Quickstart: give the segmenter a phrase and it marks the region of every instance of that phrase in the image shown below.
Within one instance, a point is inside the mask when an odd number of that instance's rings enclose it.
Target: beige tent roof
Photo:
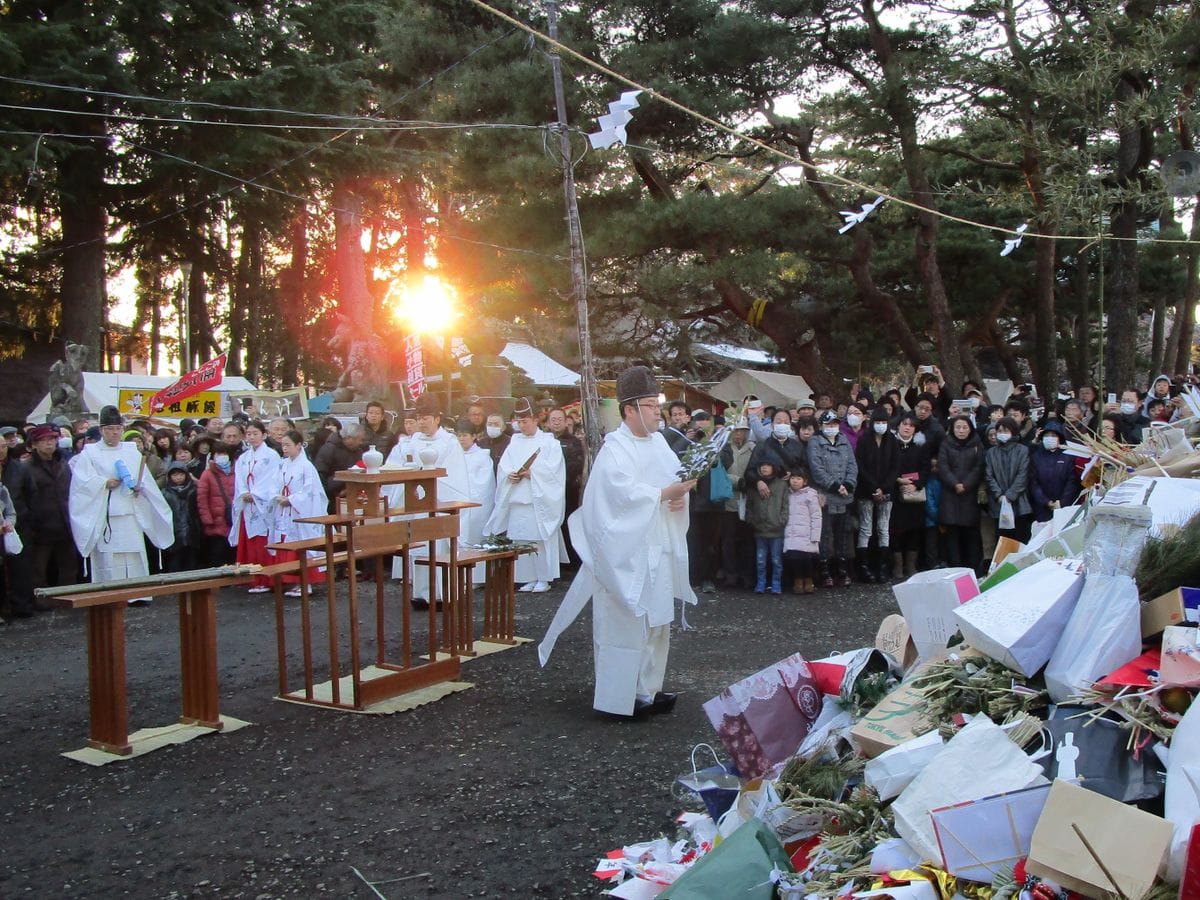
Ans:
[[[803,377],[773,372],[744,369],[734,369],[727,378],[707,389],[711,394],[725,402],[739,402],[745,395],[754,394],[767,405],[791,404],[797,400],[809,398],[812,389]]]

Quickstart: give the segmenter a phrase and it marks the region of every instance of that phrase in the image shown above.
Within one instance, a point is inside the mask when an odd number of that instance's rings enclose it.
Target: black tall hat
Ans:
[[[123,425],[122,417],[117,407],[111,405],[107,405],[101,408],[99,416],[99,426]]]
[[[633,366],[623,371],[619,376],[616,383],[617,399],[619,403],[636,400],[646,397],[659,397],[659,387],[650,369],[644,366]]]

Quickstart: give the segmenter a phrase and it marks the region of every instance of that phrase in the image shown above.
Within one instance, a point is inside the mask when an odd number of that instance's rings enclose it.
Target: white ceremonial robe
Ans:
[[[539,431],[532,435],[514,434],[499,461],[496,473],[497,488],[495,506],[485,528],[485,534],[505,534],[514,541],[532,542],[536,547],[536,552],[519,556],[514,567],[515,580],[521,583],[539,581],[550,583],[560,576],[560,554],[565,554],[561,533],[565,505],[566,471],[561,445],[551,433]],[[529,471],[529,476],[514,484],[507,479],[509,475],[521,469],[534,453],[538,454]]]
[[[448,474],[437,479],[437,495],[439,503],[473,500],[465,455],[455,435],[441,427],[432,438],[419,432],[411,436],[403,452],[410,452],[420,465],[419,453],[425,449],[433,449],[437,456],[431,468],[444,468]],[[428,566],[413,566],[412,598],[434,600],[440,592],[439,580],[435,579],[435,589],[432,597],[430,593]],[[396,485],[386,488],[389,508],[402,508],[404,504],[404,486]],[[435,550],[439,559],[445,559],[449,553],[449,540],[436,541]],[[395,557],[392,578],[403,579],[402,560]],[[463,538],[466,517],[460,515],[459,540]],[[388,463],[399,464],[390,453]]]
[[[277,496],[287,497],[289,505],[281,505],[272,498],[268,542],[273,544],[282,542],[324,537],[324,527],[311,523],[299,523],[294,520],[326,515],[327,498],[318,473],[312,463],[303,452],[295,459],[283,458],[279,467],[280,487]],[[308,550],[309,557],[324,557],[324,550]]]
[[[125,578],[143,577],[149,575],[144,538],[148,537],[155,548],[164,549],[174,544],[173,516],[155,481],[143,467],[141,454],[132,442],[123,442],[113,448],[101,442],[88,445],[70,461],[72,472],[69,496],[69,510],[73,537],[82,556],[88,557],[90,578],[93,583]],[[105,483],[116,476],[116,462],[121,459],[140,488],[136,494],[122,485],[110,491]]]
[[[235,486],[231,512],[232,524],[228,542],[234,547],[239,542],[240,522],[244,518],[248,538],[269,536],[273,517],[273,500],[280,492],[281,457],[264,442],[256,449],[246,448],[238,457],[235,464]],[[242,499],[246,493],[252,494],[252,499],[247,502]]]
[[[661,498],[661,490],[677,480],[678,459],[658,432],[639,439],[625,425],[608,434],[592,468],[581,506],[570,518],[572,541],[580,556],[582,565],[539,647],[539,660],[544,667],[557,639],[592,599],[595,672],[594,709],[615,714],[632,715],[636,698],[651,700],[663,687],[675,598],[694,605],[698,601],[689,584],[687,542],[688,508],[671,512]]]
[[[468,543],[478,544],[485,533],[484,527],[490,516],[493,508],[496,489],[496,480],[490,453],[477,445],[473,445],[470,450],[464,452],[469,478],[471,501],[481,503],[480,507],[463,511],[463,540]],[[482,586],[486,567],[484,563],[478,563],[474,571],[474,582]]]

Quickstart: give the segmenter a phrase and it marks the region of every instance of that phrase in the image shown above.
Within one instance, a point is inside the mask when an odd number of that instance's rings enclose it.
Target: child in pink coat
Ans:
[[[790,474],[788,481],[788,517],[784,533],[784,563],[793,573],[793,592],[811,594],[816,590],[813,579],[813,564],[818,557],[822,523],[822,513],[820,499],[816,490],[810,487],[807,472],[797,471]]]

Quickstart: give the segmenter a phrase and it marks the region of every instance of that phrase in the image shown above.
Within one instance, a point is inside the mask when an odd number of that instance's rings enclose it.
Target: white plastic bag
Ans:
[[[1014,511],[1012,505],[1007,496],[1001,496],[1000,509],[997,525],[998,529],[1007,530],[1015,529],[1016,525]]]
[[[944,742],[937,729],[898,745],[865,763],[864,782],[876,790],[882,800],[888,800],[899,795],[924,769],[941,750]]]
[[[1137,657],[1141,652],[1140,606],[1137,587],[1133,579],[1126,575],[1104,575],[1088,574],[1076,605],[1045,671],[1045,679],[1050,698],[1059,704],[1088,686],[1098,678]]]
[[[4,534],[4,550],[7,555],[17,556],[23,551],[23,544],[18,534],[15,530]]]

